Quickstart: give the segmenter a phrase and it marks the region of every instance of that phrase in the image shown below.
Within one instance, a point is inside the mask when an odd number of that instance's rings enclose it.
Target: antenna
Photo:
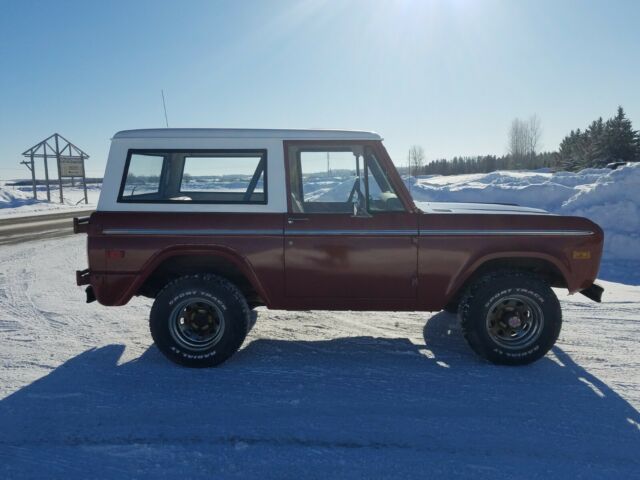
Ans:
[[[163,106],[165,119],[166,127],[167,128],[169,128],[166,106],[164,93],[163,89],[161,89],[161,93]]]

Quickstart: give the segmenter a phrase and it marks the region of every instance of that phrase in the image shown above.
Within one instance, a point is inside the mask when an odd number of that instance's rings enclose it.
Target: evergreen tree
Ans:
[[[588,167],[603,167],[613,161],[640,161],[640,138],[637,131],[633,130],[631,121],[627,119],[622,107],[618,107],[616,116],[604,122],[601,118],[591,123],[584,132],[572,130],[561,142],[558,154],[560,164],[564,169],[575,170]]]
[[[523,168],[531,169],[546,168],[575,171],[590,167],[603,167],[613,161],[640,161],[640,134],[633,129],[631,121],[627,118],[622,107],[619,107],[616,116],[604,122],[601,117],[591,123],[584,131],[580,129],[572,130],[561,142],[557,152],[537,153],[534,148],[523,152],[512,146],[510,154],[501,157],[491,156],[455,157],[449,161],[445,159],[438,159],[423,166],[420,170],[423,174],[432,174],[447,175],[467,173],[486,173],[497,170],[509,170]],[[518,130],[512,127],[510,137],[516,147],[518,144]]]
[[[623,108],[619,105],[616,117],[607,121],[604,127],[603,142],[603,149],[608,161],[636,161],[638,150],[638,132],[633,130],[631,121],[626,118]]]
[[[599,117],[599,119],[592,122],[592,123],[587,130],[586,147],[587,151],[586,153],[588,161],[585,166],[602,166],[606,165],[606,158],[607,156],[604,149],[604,138],[605,126],[602,117]]]

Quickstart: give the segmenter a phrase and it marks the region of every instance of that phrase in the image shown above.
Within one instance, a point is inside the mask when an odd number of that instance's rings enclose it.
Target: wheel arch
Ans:
[[[180,276],[193,274],[204,273],[216,274],[228,280],[238,287],[246,298],[248,303],[256,305],[267,304],[270,300],[267,293],[258,278],[250,263],[246,259],[230,248],[218,246],[208,247],[199,246],[196,248],[172,247],[158,253],[145,264],[137,278],[128,291],[125,297],[129,298],[135,295],[141,295],[153,298],[164,285],[169,281]]]
[[[464,269],[449,286],[446,296],[446,304],[457,302],[469,285],[482,276],[493,271],[506,270],[512,270],[532,272],[543,278],[550,286],[571,289],[569,268],[552,255],[540,253],[508,252],[510,253],[497,253],[485,256],[473,262]]]

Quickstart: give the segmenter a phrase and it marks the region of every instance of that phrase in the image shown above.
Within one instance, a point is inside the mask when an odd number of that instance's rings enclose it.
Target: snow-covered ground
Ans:
[[[257,321],[241,351],[220,369],[188,370],[167,362],[151,344],[147,328],[149,300],[136,298],[128,307],[110,308],[84,303],[83,290],[75,285],[73,271],[86,266],[83,236],[0,247],[0,478],[342,478],[640,478],[640,288],[605,282],[606,294],[602,305],[558,291],[564,311],[564,328],[554,352],[532,366],[513,368],[493,366],[478,359],[466,345],[453,314],[257,311]]]
[[[59,191],[56,185],[52,185],[51,194],[51,202],[46,202],[46,187],[42,185],[37,186],[38,200],[33,199],[32,186],[17,186],[7,185],[8,182],[0,180],[0,219],[46,214],[74,210],[83,210],[95,208],[100,194],[100,185],[94,184],[88,185],[87,194],[88,204],[84,204],[84,190],[80,187],[63,187],[64,204],[59,202]]]

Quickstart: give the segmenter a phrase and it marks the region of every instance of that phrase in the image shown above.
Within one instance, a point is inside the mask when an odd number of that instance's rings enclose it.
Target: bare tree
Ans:
[[[424,164],[425,156],[424,150],[421,146],[417,145],[414,145],[409,149],[408,158],[409,176],[415,176],[421,173],[422,168]]]
[[[529,118],[528,123],[528,152],[530,155],[534,155],[537,153],[542,131],[541,130],[541,123],[539,117],[535,114]]]
[[[509,133],[509,144],[508,148],[510,155],[516,158],[524,156],[526,154],[527,146],[527,140],[526,123],[517,118],[512,121]]]
[[[527,121],[517,118],[513,120],[509,132],[509,140],[508,151],[512,158],[512,166],[518,168],[525,167],[533,163],[540,142],[541,132],[541,126],[539,117],[533,114]]]

